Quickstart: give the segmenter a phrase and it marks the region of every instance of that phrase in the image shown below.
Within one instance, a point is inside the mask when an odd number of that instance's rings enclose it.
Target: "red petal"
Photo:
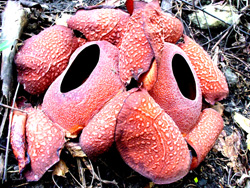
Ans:
[[[163,31],[164,41],[166,42],[175,43],[179,40],[183,33],[183,27],[182,23],[178,18],[174,17],[171,15],[163,12],[162,15],[163,19],[163,25],[164,30]]]
[[[135,0],[127,0],[125,4],[128,11],[130,15],[132,15],[134,7],[134,2],[133,1]]]
[[[129,14],[126,13],[118,9],[95,9],[93,10],[78,10],[74,16],[73,16],[67,21],[69,28],[82,32],[89,42],[90,41],[96,41],[105,40],[115,45],[119,45],[125,32],[126,25],[129,19]]]
[[[179,129],[174,122],[159,106],[147,92],[143,90],[131,94],[126,100],[118,117],[118,121],[116,129],[116,133],[115,137],[117,148],[125,162],[136,171],[158,184],[165,184],[174,182],[180,179],[188,173],[191,161],[190,155],[187,144],[184,139]]]
[[[127,92],[123,92],[118,94],[105,105],[91,120],[88,124],[83,130],[81,134],[80,140],[80,144],[84,152],[85,153],[86,153],[88,157],[92,158],[97,156],[107,151],[111,147],[114,142],[114,137],[117,118],[119,112],[125,100],[131,92],[134,92],[134,89],[131,90]]]
[[[15,58],[15,62],[17,67],[18,75],[18,81],[24,85],[25,90],[32,94],[39,94],[44,92],[56,78],[56,77],[60,75],[67,65],[71,55],[75,50],[78,46],[77,38],[74,37],[73,31],[66,27],[57,25],[56,26],[50,27],[46,29],[37,35],[30,38],[26,40],[21,48],[17,54]]]
[[[21,174],[25,168],[28,163],[30,162],[28,157],[26,155],[26,149],[27,151],[26,144],[26,139],[25,134],[26,128],[25,130],[27,115],[26,113],[15,110],[13,113],[13,115],[11,127],[10,141],[14,155],[18,162],[19,169],[19,173]]]
[[[189,58],[193,66],[200,81],[202,93],[206,101],[212,104],[225,98],[228,94],[229,90],[228,91],[228,86],[224,75],[223,74],[213,62],[210,57],[204,49],[198,44],[190,38],[189,37],[184,35],[184,39],[185,43],[181,43],[180,42],[179,47],[183,49]]]
[[[142,82],[143,84],[143,88],[144,88],[148,91],[152,89],[157,80],[158,70],[157,71],[158,67],[156,61],[157,60],[154,60],[148,72],[145,73],[140,77],[139,82]]]
[[[129,83],[131,80],[131,78],[138,80],[138,79],[140,75],[148,70],[152,61],[153,57],[153,52],[149,43],[144,33],[143,24],[142,13],[143,15],[143,8],[139,8],[134,10],[133,14],[130,19],[127,25],[127,31],[124,36],[120,47],[120,56],[119,69],[121,80],[125,83]]]
[[[156,56],[156,60],[161,57],[161,53],[164,45],[164,41],[173,42],[173,43],[177,42],[182,34],[183,30],[182,23],[178,19],[171,16],[162,12],[159,5],[158,1],[154,1],[147,4],[143,2],[139,2],[135,1],[134,9],[133,14],[130,19],[127,26],[127,32],[124,37],[121,44],[120,49],[120,60],[119,67],[121,79],[123,82],[128,83],[131,81],[131,77],[138,81],[139,76],[144,72],[148,71],[153,59],[154,54]],[[152,48],[154,51],[153,53]]]
[[[196,168],[204,159],[213,146],[215,142],[222,130],[224,126],[222,118],[218,112],[212,109],[206,108],[208,109],[204,109],[200,116],[196,126],[194,128],[191,132],[187,134],[186,139],[186,140],[191,147],[195,150],[197,156],[193,156],[191,168],[192,169]]]
[[[164,45],[164,42],[176,43],[179,40],[183,33],[183,26],[180,20],[170,15],[163,12],[160,7],[158,1],[151,1],[153,2],[147,4],[145,7],[143,14],[144,27],[145,33],[154,51],[156,58],[156,60],[161,57],[161,53],[163,49]]]
[[[59,161],[59,156],[65,142],[65,134],[63,130],[56,124],[49,120],[49,119],[43,112],[40,106],[36,109],[31,107],[24,110],[28,112],[28,117],[26,125],[26,131],[27,151],[30,158],[30,163],[31,167],[30,170],[25,171],[24,174],[28,182],[29,181],[38,181],[49,168],[57,162]]]

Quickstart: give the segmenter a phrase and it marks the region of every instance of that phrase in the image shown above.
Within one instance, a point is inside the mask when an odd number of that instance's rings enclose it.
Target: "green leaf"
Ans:
[[[195,184],[196,183],[198,183],[198,178],[196,176],[194,179]]]
[[[0,51],[2,51],[10,47],[12,44],[10,41],[6,40],[0,44]]]

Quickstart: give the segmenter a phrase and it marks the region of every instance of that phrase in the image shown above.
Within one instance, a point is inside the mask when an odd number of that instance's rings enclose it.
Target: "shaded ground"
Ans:
[[[114,148],[96,161],[91,161],[96,172],[101,179],[117,182],[118,187],[136,187],[154,188],[183,187],[246,187],[250,186],[249,180],[249,153],[247,149],[247,133],[232,119],[235,112],[240,113],[250,120],[250,45],[249,22],[247,27],[247,20],[250,16],[250,8],[246,6],[246,1],[239,1],[231,6],[238,7],[239,13],[242,14],[238,25],[222,29],[210,30],[210,35],[208,30],[203,30],[190,24],[187,15],[193,12],[193,7],[185,3],[179,1],[174,3],[173,12],[178,14],[185,24],[186,28],[186,33],[190,35],[207,50],[209,54],[214,58],[217,53],[218,63],[220,68],[226,75],[229,83],[230,93],[228,97],[216,105],[216,108],[222,111],[225,127],[216,145],[197,169],[191,171],[188,175],[178,182],[168,185],[155,185],[129,168],[121,159],[119,155]],[[66,177],[60,177],[51,175],[53,170],[49,170],[40,181],[29,183],[19,176],[17,163],[11,151],[10,150],[8,161],[8,181],[0,186],[13,187],[79,187],[84,184],[94,187],[117,187],[117,186],[111,183],[105,183],[95,179],[92,183],[92,176],[90,172],[83,163],[71,156],[67,150],[63,150],[61,158],[66,162],[70,173],[66,173]],[[34,12],[30,18],[29,24],[22,36],[22,40],[40,32],[44,28],[53,24],[57,16],[60,16],[62,12],[72,14],[75,12],[74,6],[79,2],[53,0],[40,2],[44,9],[41,13],[35,8],[32,9]],[[7,131],[7,124],[3,135],[0,140],[0,156],[4,159],[6,145]],[[18,94],[20,96],[25,95],[32,103],[37,103],[41,102],[42,96],[37,97],[31,96],[25,92],[21,88]],[[2,12],[6,2],[0,2],[0,7]],[[196,6],[202,7],[206,4],[202,2]],[[84,1],[88,4],[90,2],[95,3],[94,1]],[[0,166],[4,163],[0,161]],[[82,179],[78,176],[83,175]],[[80,174],[79,169],[83,171]]]

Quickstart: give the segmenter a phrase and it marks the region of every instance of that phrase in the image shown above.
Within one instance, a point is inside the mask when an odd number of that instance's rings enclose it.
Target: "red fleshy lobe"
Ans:
[[[137,89],[133,89],[129,91],[124,91],[119,93],[112,98],[90,121],[88,124],[82,131],[80,139],[80,144],[84,152],[90,158],[94,158],[100,155],[109,150],[112,145],[114,142],[115,131],[117,119],[117,117],[120,111],[125,100],[130,94],[136,90]]]
[[[133,13],[127,25],[127,31],[124,36],[120,48],[120,57],[119,68],[121,80],[125,83],[129,84],[132,78],[138,80],[140,75],[148,71],[152,62],[154,57],[156,58],[160,57],[164,42],[168,42],[175,43],[179,40],[183,32],[183,27],[181,22],[176,18],[172,16],[161,11],[158,1],[154,1],[149,3],[135,1]]]
[[[127,0],[125,4],[128,11],[130,15],[132,15],[134,7],[134,3],[132,2],[135,0]]]
[[[47,28],[38,34],[26,40],[15,57],[15,61],[17,69],[18,75],[18,81],[23,85],[25,90],[31,94],[40,94],[44,92],[56,78],[56,77],[60,75],[67,65],[71,55],[75,50],[78,46],[78,42],[76,37],[74,37],[73,31],[65,26],[56,25],[51,27]]]
[[[220,114],[214,110],[210,108],[207,108],[202,111],[198,120],[197,124],[192,131],[187,134],[185,138],[189,145],[193,148],[196,153],[196,156],[193,156],[191,167],[191,170],[197,167],[204,159],[215,143],[224,126],[223,120]]]
[[[30,163],[30,160],[28,156],[27,157],[26,135],[25,137],[26,131],[26,122],[28,115],[24,112],[19,111],[14,109],[11,123],[11,127],[10,142],[12,147],[13,153],[18,162],[19,170],[20,175],[26,167],[26,165]]]
[[[78,30],[79,31],[86,37],[87,41],[98,41],[105,40],[115,45],[119,46],[124,34],[126,30],[126,25],[129,19],[129,14],[126,13],[121,10],[117,9],[94,9],[92,10],[78,10],[75,15],[74,15],[67,21],[68,27],[74,30]]]
[[[49,168],[59,161],[59,156],[65,142],[65,131],[56,124],[51,121],[43,112],[41,109],[41,106],[36,107],[38,108],[26,107],[22,110],[26,111],[27,115],[23,115],[22,114],[23,118],[27,118],[26,121],[17,121],[19,122],[14,121],[11,137],[11,141],[12,147],[14,154],[19,152],[19,156],[24,153],[25,153],[22,157],[17,157],[20,172],[22,172],[28,181],[38,181]],[[20,112],[16,111],[14,112],[13,121],[17,118],[20,120]],[[26,139],[17,139],[19,138],[15,136],[21,133],[22,138],[25,138],[26,135]],[[28,161],[30,164],[30,168],[27,168]],[[23,129],[26,134],[23,134],[22,135]],[[20,150],[23,151],[20,154]],[[22,131],[20,132],[16,131]]]
[[[139,2],[134,3],[139,4],[137,8],[133,11],[133,15],[131,16],[129,21],[127,25],[127,31],[124,36],[120,48],[120,54],[119,69],[121,80],[125,83],[130,83],[131,79],[133,78],[138,81],[140,75],[148,70],[154,55],[150,45],[144,33],[143,24],[143,19],[142,19],[145,3]]]
[[[189,172],[189,168],[191,163],[191,159],[188,147],[179,129],[171,117],[167,115],[153,99],[146,90],[142,90],[133,93],[127,98],[118,116],[117,126],[116,128],[115,137],[117,148],[123,159],[129,166],[142,175],[150,179],[155,183],[160,184],[166,184],[174,182],[182,178]]]
[[[178,46],[182,49],[183,49],[189,58],[195,70],[201,85],[201,90],[203,95],[205,99],[208,103],[212,104],[225,98],[226,98],[229,92],[228,85],[225,77],[221,71],[219,69],[214,63],[210,57],[204,49],[192,39],[185,35],[184,36],[184,43],[179,43]]]

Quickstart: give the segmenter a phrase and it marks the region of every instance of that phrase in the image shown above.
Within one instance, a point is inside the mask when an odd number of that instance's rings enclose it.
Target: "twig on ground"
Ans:
[[[72,177],[77,183],[81,188],[86,188],[84,187],[83,187],[79,181],[75,178],[73,174],[69,171],[69,173]]]
[[[2,120],[0,130],[0,138],[1,138],[5,124],[8,116],[9,109],[7,108],[5,108]]]
[[[219,44],[227,35],[229,32],[229,31],[232,27],[231,25],[229,28],[225,33],[216,43],[211,50],[212,51],[216,50],[215,49]]]
[[[99,167],[97,165],[97,169],[98,177],[102,178],[101,177],[100,172],[99,170]],[[102,186],[102,182],[100,182],[101,184],[101,188]]]
[[[114,181],[102,180],[95,172],[91,162],[86,156],[86,154],[82,151],[80,146],[79,145],[79,144],[71,142],[67,142],[65,145],[66,149],[70,152],[73,157],[76,157],[82,160],[84,164],[90,172],[92,174],[92,178],[91,185],[92,185],[95,179],[103,183],[108,184],[113,184],[117,186],[117,182]]]
[[[230,56],[234,58],[239,61],[247,67],[250,68],[250,65],[248,64],[244,61],[239,58],[233,54],[232,54],[225,52],[224,53],[225,55]]]
[[[20,187],[24,187],[25,185],[29,185],[31,183],[23,183],[19,185],[16,185],[14,186],[15,188]]]
[[[83,161],[85,165],[90,171],[94,179],[96,179],[101,182],[107,184],[112,184],[117,186],[118,188],[118,185],[116,181],[114,179],[113,181],[103,180],[94,172],[94,169],[90,160],[88,162],[87,160],[83,158]]]
[[[60,187],[56,182],[54,178],[54,175],[52,175],[52,178],[53,182],[57,188],[61,188]]]
[[[245,48],[247,46],[243,45],[238,45],[240,46],[235,46],[228,48],[223,49],[226,50],[224,51],[235,49]]]
[[[13,112],[15,110],[13,110],[15,103],[16,99],[20,84],[18,82],[18,85],[17,85],[15,93],[13,98],[12,107],[10,114],[8,129],[7,141],[6,146],[5,158],[4,171],[2,182],[8,181],[7,180],[7,174],[8,158],[9,150],[10,138],[11,126],[12,122]]]
[[[84,172],[80,158],[75,159],[77,160],[78,171],[79,177],[80,180],[83,187],[86,187],[86,182],[84,174]]]
[[[2,106],[6,108],[16,110],[27,114],[27,112],[21,109],[17,108],[14,107],[14,108],[11,106],[4,104],[0,102],[0,106]]]
[[[230,30],[231,27],[229,27],[223,31],[218,35],[213,38],[212,38],[206,42],[200,45],[202,46],[206,45],[210,43],[218,38],[219,38],[225,34],[222,33],[226,33],[229,29]]]
[[[250,79],[250,76],[249,76],[234,68],[233,66],[229,65],[230,68],[243,76]]]

